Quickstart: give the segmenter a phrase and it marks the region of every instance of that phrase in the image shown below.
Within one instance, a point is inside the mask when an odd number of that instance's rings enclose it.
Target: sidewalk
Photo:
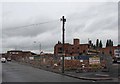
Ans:
[[[49,68],[45,68],[41,67],[40,69],[41,69],[53,72],[59,74],[64,75],[75,78],[80,79],[86,80],[97,81],[103,82],[104,81],[110,82],[110,81],[114,82],[118,82],[118,78],[111,77],[108,73],[104,72],[89,72],[77,73],[74,71],[66,71],[63,73],[60,71],[53,69]]]
[[[63,75],[64,75],[75,78],[79,79],[88,80],[101,82],[105,81],[106,82],[110,82],[110,81],[114,82],[118,82],[118,78],[111,77],[108,73],[104,72],[89,72],[77,73],[74,71],[66,71],[63,73],[61,73],[61,71],[56,70],[48,68],[39,68],[41,69],[49,71]]]
[[[99,81],[103,81],[108,80],[109,81],[114,79],[107,74],[100,72],[86,72],[82,73],[70,72],[65,72],[66,75],[80,79],[87,80]],[[117,82],[117,81],[116,80],[116,82]]]
[[[61,70],[58,70],[50,68],[39,66],[32,66],[33,67],[41,69],[52,72],[59,74],[64,75],[71,77],[73,77],[79,79],[87,80],[98,81],[102,82],[105,81],[110,82],[110,81],[114,82],[118,82],[118,78],[111,77],[107,72],[99,72],[101,71],[97,72],[87,72],[77,73],[74,71],[65,71],[65,73],[62,73]],[[30,66],[32,65],[24,63],[19,63],[21,64],[30,65]]]

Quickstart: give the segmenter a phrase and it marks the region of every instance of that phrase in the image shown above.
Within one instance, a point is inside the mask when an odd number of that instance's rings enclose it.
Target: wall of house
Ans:
[[[112,47],[100,48],[99,51],[103,54],[105,54],[109,56],[112,56],[113,59],[115,56],[114,50],[119,48],[120,50],[120,46],[110,46]]]
[[[73,44],[66,43],[64,44],[65,46],[64,45],[65,56],[77,56],[83,54],[81,53],[86,53],[89,48],[89,44],[80,44],[80,43],[79,39],[74,39],[73,42]],[[57,56],[61,54],[62,54],[62,47],[63,47],[61,43],[59,43],[55,45],[54,48],[54,54]]]

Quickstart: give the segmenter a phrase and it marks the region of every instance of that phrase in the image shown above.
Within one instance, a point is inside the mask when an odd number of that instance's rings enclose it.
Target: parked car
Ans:
[[[6,63],[6,58],[1,57],[3,58],[1,58],[1,63]]]
[[[11,61],[11,58],[7,58],[7,61]]]

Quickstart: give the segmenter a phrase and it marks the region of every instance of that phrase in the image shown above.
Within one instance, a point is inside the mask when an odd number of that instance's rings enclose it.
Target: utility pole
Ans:
[[[66,20],[63,15],[62,18],[59,20],[62,21],[63,26],[62,27],[62,33],[63,31],[62,40],[63,44],[62,47],[62,73],[64,73],[64,58],[65,54],[64,47],[64,41],[65,37],[64,39],[65,29],[64,27]]]

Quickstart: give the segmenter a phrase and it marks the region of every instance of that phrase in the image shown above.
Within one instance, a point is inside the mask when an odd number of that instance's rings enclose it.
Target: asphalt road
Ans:
[[[12,62],[8,62],[6,63],[2,63],[2,82],[85,82],[90,80],[82,80],[66,76],[58,74],[52,72],[46,71],[39,69],[24,65],[23,65],[16,63]]]
[[[2,64],[0,62],[0,84],[2,81]]]

